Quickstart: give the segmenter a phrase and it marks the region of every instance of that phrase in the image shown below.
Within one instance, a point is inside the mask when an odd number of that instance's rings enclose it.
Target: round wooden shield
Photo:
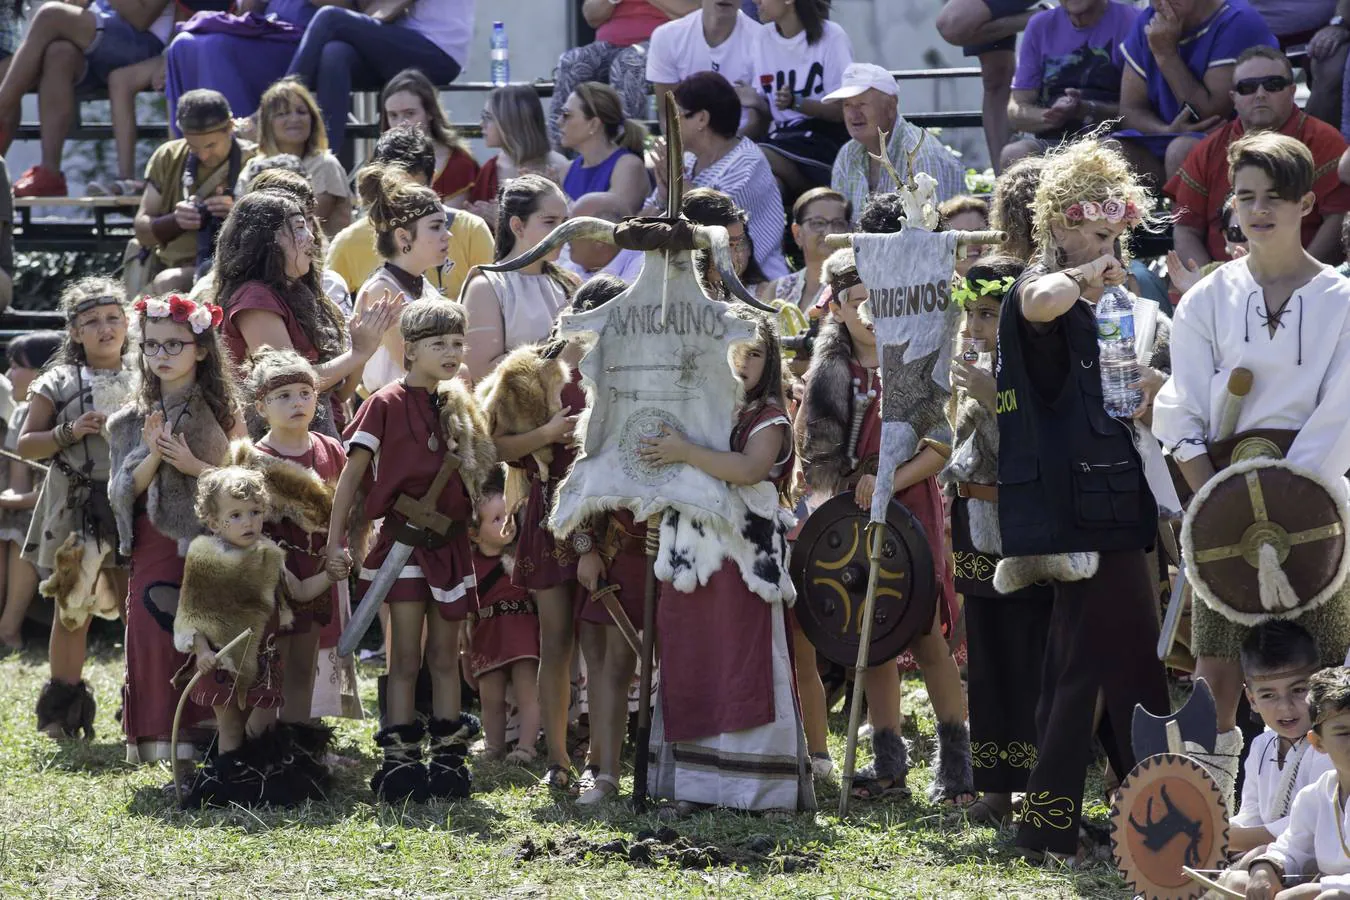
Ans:
[[[1182,754],[1162,753],[1141,761],[1122,782],[1110,815],[1113,853],[1117,866],[1135,894],[1148,900],[1196,900],[1207,888],[1194,882],[1182,869],[1213,870],[1218,868],[1227,851],[1228,817],[1224,800],[1214,779],[1199,762]]]
[[[860,509],[851,491],[827,501],[806,520],[793,547],[789,568],[799,595],[794,609],[803,632],[822,655],[839,665],[854,666],[857,660],[864,604],[871,567],[868,552],[869,511]],[[932,624],[937,597],[934,563],[923,528],[911,512],[893,498],[887,510],[868,659],[872,667],[898,656]]]
[[[1198,596],[1223,616],[1243,624],[1254,624],[1273,615],[1296,615],[1315,606],[1339,589],[1345,579],[1346,531],[1343,508],[1318,475],[1280,460],[1250,457],[1221,471],[1197,493],[1184,518],[1181,545],[1186,558],[1188,580]]]

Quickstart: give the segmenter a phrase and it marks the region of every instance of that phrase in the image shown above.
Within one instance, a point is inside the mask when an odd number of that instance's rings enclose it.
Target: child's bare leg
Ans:
[[[479,675],[478,680],[487,755],[493,758],[500,757],[505,750],[506,714],[505,694],[508,674],[506,668],[501,668]]]
[[[38,8],[30,18],[26,34],[15,54],[11,57],[8,70],[0,84],[0,115],[9,116],[17,114],[23,95],[35,87],[43,70],[43,61],[48,47],[55,41],[71,42],[82,53],[92,42],[97,33],[95,18],[92,12],[79,6],[57,3],[46,3]],[[72,70],[72,78],[78,76],[81,67]]]
[[[411,724],[415,719],[415,687],[422,660],[422,637],[423,623],[426,618],[426,604],[414,602],[389,603],[389,637],[390,651],[387,658],[388,676],[386,698],[386,719],[389,726]]]
[[[108,75],[108,88],[113,132],[117,155],[119,179],[133,179],[137,176],[135,155],[136,143],[136,97],[139,92],[150,89],[157,78],[163,75],[166,65],[166,56],[160,55],[113,71]]]
[[[519,732],[518,747],[533,750],[537,742],[540,728],[540,709],[537,680],[538,668],[537,660],[519,660],[512,664],[510,671],[510,679],[513,686],[519,712]]]
[[[588,622],[582,622],[579,636],[587,673],[586,682],[590,736],[588,763],[597,767],[603,773],[607,773],[610,723],[610,711],[609,695],[612,687],[606,675],[606,656],[608,647],[605,637],[606,626]]]
[[[89,625],[88,620],[77,629],[68,629],[62,625],[58,616],[53,621],[49,646],[49,658],[51,678],[70,684],[78,684],[82,679],[82,673],[86,655],[86,642]]]
[[[607,719],[607,735],[603,751],[605,755],[601,771],[618,779],[621,773],[621,754],[628,723],[627,698],[635,673],[636,655],[617,627],[605,626],[603,630],[606,641],[605,677],[608,708]]]
[[[279,646],[284,675],[282,685],[284,702],[279,715],[280,721],[290,723],[306,723],[311,717],[311,713],[320,639],[320,629],[312,624],[307,630],[279,637]]]
[[[539,707],[545,738],[549,763],[570,770],[571,762],[567,747],[567,721],[570,698],[571,669],[574,647],[574,630],[571,587],[569,583],[533,592],[540,624],[540,655],[537,673]]]
[[[448,621],[441,616],[434,604],[428,604],[426,615],[427,630],[426,641],[426,658],[431,677],[433,716],[440,719],[457,719],[461,712],[461,680],[458,662],[460,621]]]
[[[231,702],[213,708],[217,724],[218,738],[218,747],[221,754],[234,752],[243,745],[250,709],[240,709],[237,703]]]
[[[794,656],[802,719],[809,753],[828,753],[827,737],[828,733],[826,701],[826,695],[817,664],[817,651],[799,628],[793,628]]]

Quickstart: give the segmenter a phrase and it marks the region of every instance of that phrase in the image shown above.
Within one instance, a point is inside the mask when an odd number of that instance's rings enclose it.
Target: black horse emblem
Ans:
[[[1129,823],[1143,838],[1143,846],[1156,854],[1178,836],[1185,836],[1188,840],[1185,852],[1184,865],[1195,869],[1201,865],[1200,847],[1202,836],[1203,822],[1189,818],[1172,803],[1165,785],[1160,790],[1160,796],[1165,809],[1163,816],[1154,822],[1152,815],[1153,798],[1149,798],[1146,804],[1145,822],[1141,825],[1131,813]]]

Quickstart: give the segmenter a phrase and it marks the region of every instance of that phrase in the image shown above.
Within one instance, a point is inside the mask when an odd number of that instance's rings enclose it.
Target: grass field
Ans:
[[[530,791],[536,773],[501,765],[479,764],[472,800],[395,809],[373,807],[365,781],[372,769],[372,722],[340,724],[339,751],[362,764],[341,777],[331,801],[288,810],[181,812],[160,794],[168,769],[127,767],[114,714],[122,678],[120,647],[98,646],[86,675],[100,702],[95,742],[58,744],[33,731],[32,704],[45,677],[44,656],[32,653],[0,659],[0,897],[16,897],[539,897],[702,896],[974,898],[1129,897],[1123,883],[1107,863],[1077,873],[1032,868],[1011,853],[1010,834],[950,823],[923,800],[855,807],[852,821],[835,818],[836,785],[817,790],[822,812],[777,820],[732,813],[707,813],[673,824],[683,842],[664,834],[652,863],[635,863],[618,853],[642,831],[662,828],[654,814],[635,815],[625,800],[586,814]],[[933,734],[920,682],[908,682],[911,738]],[[929,769],[920,766],[909,777],[917,799],[929,780]],[[374,709],[372,671],[365,679],[367,709]],[[1099,803],[1088,811],[1102,821],[1107,810]],[[682,854],[667,854],[671,844],[693,848]],[[843,716],[835,715],[834,730],[843,734]]]

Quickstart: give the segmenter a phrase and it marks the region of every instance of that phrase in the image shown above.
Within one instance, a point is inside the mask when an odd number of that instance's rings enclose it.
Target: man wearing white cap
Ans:
[[[901,178],[910,178],[909,157],[921,140],[922,130],[906,121],[898,112],[898,90],[895,80],[885,68],[874,64],[853,63],[844,70],[840,87],[822,98],[822,102],[842,102],[846,128],[851,139],[840,151],[833,166],[831,187],[849,200],[855,219],[871,194],[895,191],[898,186],[877,160],[871,158],[869,154],[881,155],[880,130],[890,136],[885,151]],[[915,161],[915,169],[930,174],[938,182],[938,200],[942,201],[965,191],[963,168],[953,153],[934,136],[929,135],[922,143]]]

